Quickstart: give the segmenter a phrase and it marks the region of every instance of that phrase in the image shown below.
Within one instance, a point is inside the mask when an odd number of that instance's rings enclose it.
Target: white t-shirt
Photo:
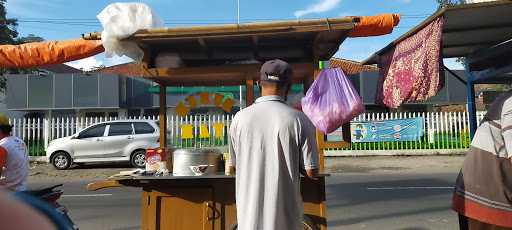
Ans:
[[[26,181],[28,176],[29,170],[29,159],[25,143],[20,139],[11,135],[0,140],[0,146],[4,148],[7,152],[7,158],[5,167],[2,172],[2,178],[0,181],[0,187],[16,191],[22,191],[26,190]]]
[[[240,111],[234,118],[230,128],[230,158],[227,165],[236,166],[236,198],[238,230],[287,230],[302,229],[303,209],[303,204],[300,192],[300,175],[299,168],[308,169],[318,168],[318,157],[315,134],[316,130],[310,120],[302,113],[285,104],[279,96],[267,96],[258,98],[253,105]]]

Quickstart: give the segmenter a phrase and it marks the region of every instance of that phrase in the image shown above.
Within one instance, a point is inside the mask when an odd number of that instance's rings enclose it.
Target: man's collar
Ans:
[[[258,98],[255,102],[256,103],[271,101],[279,101],[284,102],[283,98],[277,95],[272,95],[268,96],[263,96]]]

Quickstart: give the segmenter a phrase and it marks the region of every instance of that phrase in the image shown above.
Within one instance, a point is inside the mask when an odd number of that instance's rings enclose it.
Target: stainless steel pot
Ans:
[[[204,174],[202,175],[209,175],[214,174],[218,171],[218,167],[220,160],[221,155],[222,155],[220,151],[216,149],[178,149],[173,152],[173,175],[178,176],[194,176],[195,174],[189,166],[209,165]]]

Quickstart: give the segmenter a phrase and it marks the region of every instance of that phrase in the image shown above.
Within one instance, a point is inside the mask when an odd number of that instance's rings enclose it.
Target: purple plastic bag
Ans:
[[[350,122],[355,117],[364,111],[362,100],[350,81],[340,68],[334,68],[332,69],[325,69],[321,71],[318,77],[313,83],[307,92],[305,97],[301,101],[303,111],[317,128],[321,131],[326,134],[330,133],[334,131],[344,124]]]

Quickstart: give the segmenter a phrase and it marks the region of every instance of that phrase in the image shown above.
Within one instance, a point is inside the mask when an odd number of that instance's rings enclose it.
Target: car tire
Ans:
[[[137,168],[144,168],[145,166],[145,150],[136,150],[131,154],[130,163],[132,167]]]
[[[54,154],[51,161],[52,165],[58,170],[64,170],[68,169],[71,165],[72,164],[72,160],[69,154],[66,152],[61,151]]]

